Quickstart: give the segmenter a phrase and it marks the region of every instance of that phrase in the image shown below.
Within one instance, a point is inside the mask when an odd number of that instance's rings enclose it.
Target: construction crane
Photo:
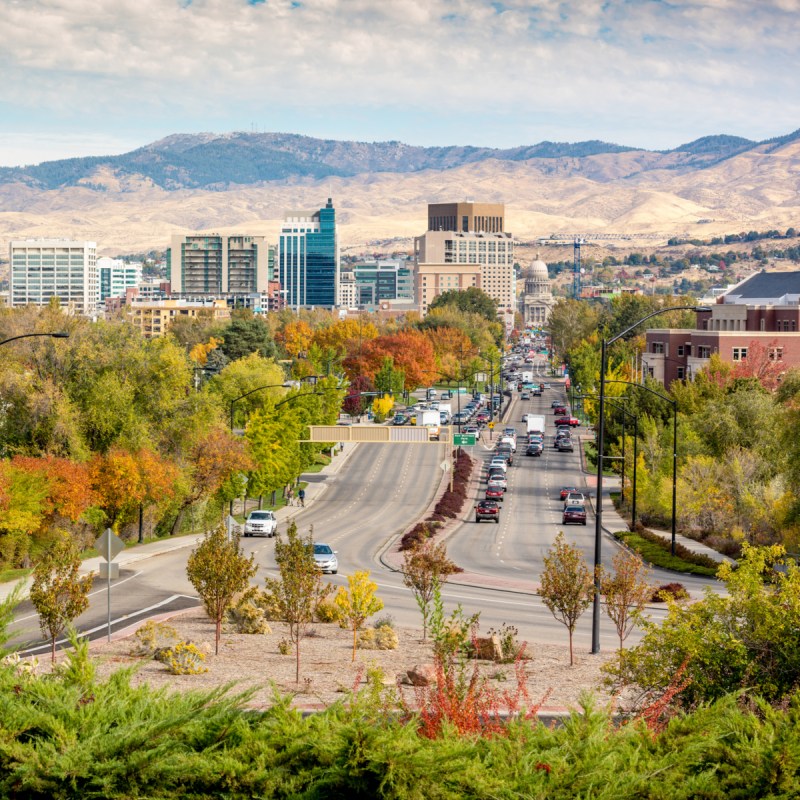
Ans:
[[[664,234],[654,233],[628,233],[624,234],[612,233],[590,233],[584,234],[562,233],[557,233],[537,239],[540,245],[556,245],[573,243],[573,295],[575,299],[580,299],[581,293],[581,246],[590,241],[607,240],[666,239],[670,238]]]

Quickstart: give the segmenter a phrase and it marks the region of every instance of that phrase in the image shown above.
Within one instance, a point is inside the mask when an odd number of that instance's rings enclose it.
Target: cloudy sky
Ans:
[[[334,139],[393,140],[422,145],[466,144],[505,147],[541,142],[595,139],[652,149],[668,149],[706,135],[725,133],[760,140],[800,129],[800,0],[367,0],[0,0],[0,165],[18,165],[71,156],[120,153],[177,132],[282,131]]]

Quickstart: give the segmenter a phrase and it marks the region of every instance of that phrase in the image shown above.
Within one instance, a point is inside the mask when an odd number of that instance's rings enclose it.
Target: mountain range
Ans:
[[[288,209],[317,209],[331,196],[338,211],[341,241],[346,246],[371,248],[394,239],[400,250],[425,229],[426,203],[469,199],[506,204],[508,229],[525,239],[557,232],[659,233],[697,237],[754,229],[797,227],[800,222],[800,130],[785,136],[760,142],[727,135],[707,136],[668,151],[648,151],[594,140],[576,143],[547,142],[507,149],[465,146],[417,147],[395,141],[374,143],[327,140],[282,133],[177,134],[122,155],[68,159],[29,166],[0,168],[0,240],[44,235],[97,240],[100,252],[121,253],[165,248],[172,233],[201,230],[250,232],[276,238],[281,219]]]

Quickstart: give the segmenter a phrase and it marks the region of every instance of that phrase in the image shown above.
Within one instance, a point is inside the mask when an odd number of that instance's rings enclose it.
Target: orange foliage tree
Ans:
[[[345,360],[344,366],[351,381],[361,374],[374,382],[376,373],[380,370],[387,355],[392,357],[395,369],[403,370],[405,377],[404,388],[409,391],[432,381],[431,376],[438,373],[431,340],[424,333],[414,330],[406,330],[390,335],[378,337],[363,344],[360,354],[355,352]]]
[[[378,335],[378,330],[372,322],[359,317],[340,320],[327,327],[317,329],[313,335],[313,343],[323,351],[333,351],[341,358],[354,353],[363,348],[367,342],[374,340]]]
[[[424,333],[431,342],[437,367],[443,375],[456,376],[460,373],[462,364],[468,364],[477,354],[477,349],[467,335],[459,329],[450,327],[439,327],[434,329],[427,329]]]
[[[283,347],[288,355],[296,359],[301,352],[307,352],[311,345],[313,338],[313,332],[311,326],[306,322],[302,320],[294,320],[289,322],[280,330],[276,334],[275,338]]]

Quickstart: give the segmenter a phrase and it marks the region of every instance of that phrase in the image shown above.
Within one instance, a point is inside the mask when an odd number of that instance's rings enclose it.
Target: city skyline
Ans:
[[[468,145],[511,148],[547,140],[576,142],[591,139],[647,149],[670,149],[706,135],[727,134],[758,140],[795,131],[800,117],[799,64],[800,0],[674,0],[537,2],[533,0],[393,0],[379,4],[371,0],[93,0],[20,2],[0,0],[0,25],[9,32],[0,57],[0,165],[13,166],[70,157],[124,153],[176,132],[281,131],[333,139],[403,142],[423,146]]]

